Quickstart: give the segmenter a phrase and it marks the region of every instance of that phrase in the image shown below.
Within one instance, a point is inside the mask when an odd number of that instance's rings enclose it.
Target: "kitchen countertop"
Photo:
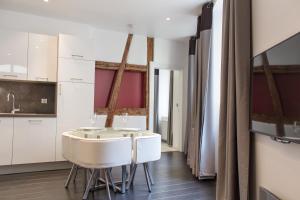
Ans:
[[[26,113],[14,113],[16,114],[8,113],[0,113],[0,117],[56,117],[56,114],[42,114]]]

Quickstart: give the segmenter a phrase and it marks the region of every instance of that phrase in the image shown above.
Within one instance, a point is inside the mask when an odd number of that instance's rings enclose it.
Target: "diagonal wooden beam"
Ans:
[[[111,94],[109,100],[108,109],[108,113],[106,123],[106,127],[111,127],[113,122],[114,111],[115,111],[119,94],[121,84],[127,61],[130,47],[133,35],[132,34],[128,34],[127,40],[123,54],[122,60],[119,68],[114,79],[113,88],[112,86]]]
[[[146,115],[146,128],[149,129],[149,78],[150,62],[154,60],[154,38],[147,37],[147,65],[146,78],[145,76],[144,80],[145,96],[144,94],[145,99]]]
[[[283,113],[283,109],[280,97],[272,71],[269,68],[269,63],[268,58],[266,53],[264,53],[262,54],[263,58],[263,66],[267,81],[271,97],[272,97],[272,101],[274,110],[277,120],[276,127],[278,135],[279,134],[284,134],[284,128]]]

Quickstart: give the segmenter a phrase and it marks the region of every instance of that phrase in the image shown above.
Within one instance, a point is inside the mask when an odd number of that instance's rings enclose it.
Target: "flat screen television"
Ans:
[[[252,113],[251,118],[252,122],[251,127],[252,132],[264,134],[270,136],[275,140],[288,143],[291,142],[300,143],[300,32],[286,40],[253,58],[252,65],[253,65],[252,72]]]

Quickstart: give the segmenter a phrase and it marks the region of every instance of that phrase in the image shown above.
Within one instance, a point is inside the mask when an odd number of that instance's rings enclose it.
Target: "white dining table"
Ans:
[[[149,130],[142,130],[126,128],[103,128],[87,127],[83,127],[78,129],[73,130],[63,133],[63,137],[68,138],[72,138],[81,140],[94,142],[106,140],[131,137],[132,139],[132,144],[134,144],[134,141],[133,143],[135,137],[145,137],[155,135],[153,134],[156,134]],[[63,140],[64,145],[63,143],[64,149],[64,157],[68,160],[72,162],[72,149],[72,145],[67,141],[69,140]],[[127,171],[126,169],[122,168],[122,181],[118,182],[122,184],[122,188],[118,188],[121,193],[125,193],[125,188],[126,180],[124,179],[123,178]],[[68,184],[69,180],[67,180]]]
[[[91,128],[87,127],[89,128],[81,128],[73,130],[68,132],[71,136],[76,137],[83,139],[96,139],[94,140],[103,139],[110,139],[126,137],[133,137],[131,138],[137,137],[150,136],[154,134],[156,134],[149,130],[140,130],[132,128],[98,128],[100,129],[95,128]]]

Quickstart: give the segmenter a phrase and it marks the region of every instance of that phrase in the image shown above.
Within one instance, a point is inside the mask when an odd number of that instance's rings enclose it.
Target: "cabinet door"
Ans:
[[[14,126],[13,159],[13,164],[39,163],[44,162],[50,162],[55,161],[55,148],[56,126],[56,118],[14,118]]]
[[[76,60],[72,59],[59,58],[58,71],[58,81],[61,82],[75,82],[90,83],[94,83],[95,77],[95,61]]]
[[[0,145],[0,165],[11,165],[12,159],[12,150],[13,132],[13,118],[0,118],[0,132],[1,136]]]
[[[85,126],[91,126],[91,117],[93,113],[94,103],[94,84],[78,83],[74,83],[67,82],[58,84],[58,89],[57,116],[57,126],[56,149],[56,161],[64,160],[62,154],[61,136],[63,132]]]
[[[94,50],[93,46],[94,44],[91,39],[85,38],[81,38],[77,36],[72,35],[60,34],[59,37],[59,57],[62,58],[70,58],[84,60],[95,60],[94,55]]]
[[[28,33],[23,32],[19,32],[9,31],[0,30],[0,78],[3,79],[15,79],[26,80],[27,78],[27,59],[28,39]]]
[[[45,81],[56,82],[57,70],[57,46],[58,40],[57,42],[57,37],[53,36],[34,34],[29,32],[29,36],[28,59],[28,80]]]

